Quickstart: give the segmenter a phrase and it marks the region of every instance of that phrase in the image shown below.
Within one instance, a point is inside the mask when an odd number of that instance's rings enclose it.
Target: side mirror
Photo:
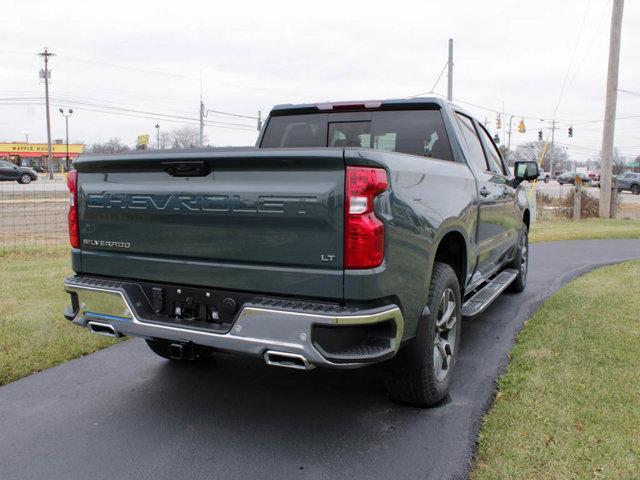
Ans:
[[[514,172],[516,183],[518,184],[524,181],[528,181],[537,179],[539,175],[539,166],[537,162],[533,161],[525,161],[523,162],[516,162],[514,168]]]

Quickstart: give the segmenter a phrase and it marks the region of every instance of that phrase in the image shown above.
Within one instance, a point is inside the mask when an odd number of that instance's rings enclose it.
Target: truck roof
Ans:
[[[336,101],[332,101],[298,104],[280,104],[273,107],[271,111],[271,116],[285,115],[295,113],[328,112],[346,110],[370,110],[393,109],[399,107],[408,109],[415,108],[423,108],[426,106],[432,106],[441,107],[452,104],[441,97],[433,96],[429,97],[401,98],[394,99],[372,100]]]

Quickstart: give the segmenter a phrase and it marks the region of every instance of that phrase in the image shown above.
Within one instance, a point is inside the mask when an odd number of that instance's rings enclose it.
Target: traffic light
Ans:
[[[524,121],[524,119],[521,119],[518,125],[518,132],[521,133],[526,133],[526,127]]]
[[[493,139],[496,144],[499,144],[500,142],[500,138],[497,132],[496,134],[495,134]]]
[[[496,128],[497,130],[501,129],[501,117],[500,113],[497,113],[496,120]]]
[[[540,130],[538,132],[538,140],[541,141],[543,140],[543,132],[544,131]]]
[[[573,128],[571,125],[568,129],[568,136],[569,138],[573,138]]]

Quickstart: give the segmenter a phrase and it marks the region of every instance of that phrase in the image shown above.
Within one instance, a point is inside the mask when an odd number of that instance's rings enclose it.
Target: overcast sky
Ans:
[[[57,55],[51,59],[52,137],[64,138],[64,122],[57,108],[73,108],[70,139],[90,143],[116,136],[132,146],[138,134],[150,133],[153,140],[156,122],[164,131],[180,126],[180,122],[197,122],[202,71],[204,103],[210,109],[250,116],[269,111],[273,104],[339,100],[405,97],[430,91],[446,62],[448,37],[454,39],[454,99],[488,108],[463,105],[495,131],[495,110],[514,115],[512,145],[537,139],[537,130],[555,115],[560,121],[555,141],[568,146],[571,158],[586,159],[600,149],[607,60],[612,0],[462,1],[338,1],[308,2],[250,1],[214,2],[112,1],[108,2],[4,0],[4,12],[11,12],[0,30],[0,140],[22,140],[29,131],[31,141],[46,141],[43,85],[37,77],[43,62],[36,54],[46,46]],[[618,93],[618,117],[639,116],[617,121],[616,144],[626,156],[640,155],[640,2],[627,0],[624,13],[619,87],[639,94]],[[248,145],[256,141],[255,120],[209,114],[206,121],[228,123],[206,126],[209,142],[215,145]],[[446,94],[446,73],[434,89],[437,94]],[[524,115],[528,133],[517,133],[516,124]],[[573,140],[566,135],[569,125],[575,127]]]

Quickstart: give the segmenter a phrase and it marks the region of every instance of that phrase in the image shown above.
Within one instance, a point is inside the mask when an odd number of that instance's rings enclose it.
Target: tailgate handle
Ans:
[[[178,162],[162,162],[162,166],[166,173],[175,177],[199,177],[208,175],[210,172],[210,167],[207,162],[201,161],[180,161]]]

